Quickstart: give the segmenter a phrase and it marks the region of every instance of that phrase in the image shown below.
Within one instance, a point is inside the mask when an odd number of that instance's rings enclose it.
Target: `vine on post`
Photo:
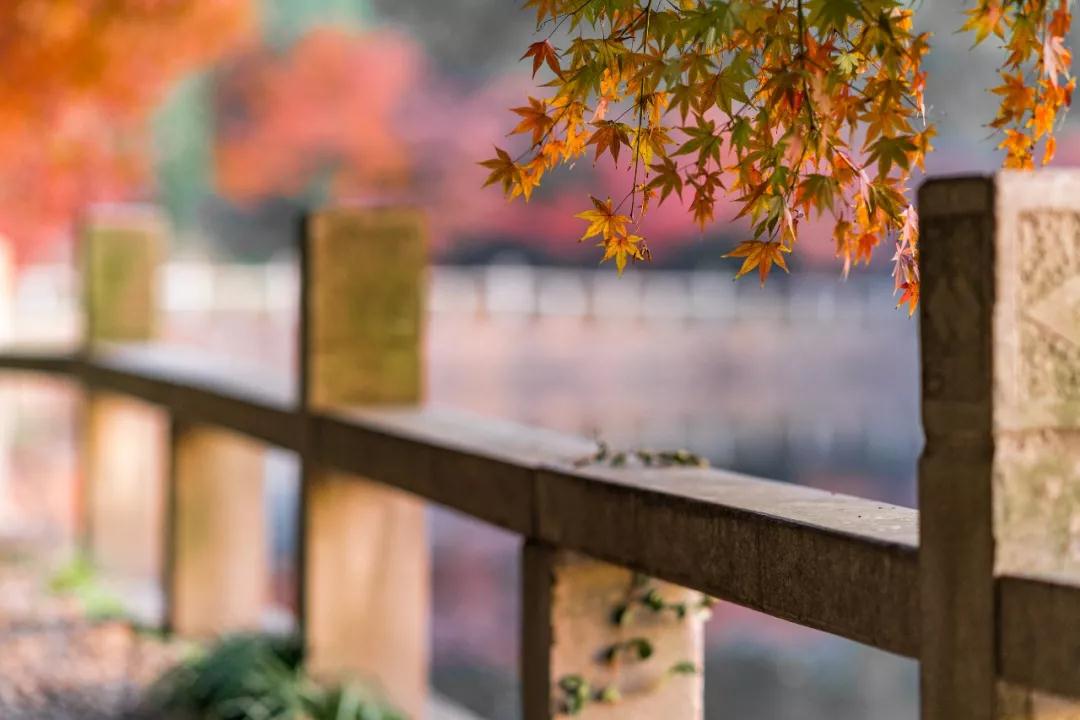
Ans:
[[[636,622],[643,616],[652,619],[663,617],[683,621],[711,612],[714,601],[703,594],[698,602],[670,602],[665,599],[655,581],[642,574],[634,573],[622,600],[611,608],[607,621],[619,634],[619,640],[597,650],[597,663],[610,671],[608,682],[600,683],[590,680],[583,674],[570,674],[560,677],[557,682],[556,711],[564,715],[577,715],[591,703],[616,704],[633,695],[652,691],[674,677],[697,674],[702,670],[691,660],[677,661],[665,669],[649,687],[629,690],[621,686],[621,669],[628,664],[649,662],[654,656],[654,647],[645,630]]]

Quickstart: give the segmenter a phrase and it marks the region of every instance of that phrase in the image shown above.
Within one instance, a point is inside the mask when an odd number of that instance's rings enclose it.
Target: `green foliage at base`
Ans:
[[[223,640],[215,646],[171,670],[159,679],[149,692],[145,703],[148,716],[174,718],[178,720],[405,720],[405,716],[386,706],[379,698],[357,685],[326,687],[319,685],[305,675],[302,663],[302,647],[298,639],[255,635],[237,635]]]
[[[49,588],[54,594],[75,597],[88,618],[92,620],[104,620],[125,618],[127,614],[122,602],[118,597],[103,586],[92,563],[84,555],[79,555],[57,570],[49,580]]]

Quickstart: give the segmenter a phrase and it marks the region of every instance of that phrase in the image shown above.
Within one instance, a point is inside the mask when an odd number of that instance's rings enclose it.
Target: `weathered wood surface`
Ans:
[[[1030,176],[1003,176],[997,183],[979,178],[929,184],[923,195],[924,331],[924,408],[928,444],[921,470],[922,512],[711,470],[634,470],[578,464],[594,449],[584,440],[422,406],[420,295],[424,286],[415,243],[394,246],[393,236],[418,238],[413,220],[391,213],[376,221],[334,213],[311,225],[314,242],[305,252],[300,387],[274,379],[240,378],[199,358],[171,358],[163,348],[120,349],[96,343],[92,353],[76,356],[25,353],[0,356],[0,367],[73,374],[92,388],[125,394],[162,406],[181,422],[228,430],[303,453],[306,507],[334,507],[319,496],[320,479],[351,473],[358,498],[380,483],[518,532],[534,547],[567,549],[874,646],[923,659],[927,717],[1039,720],[1070,715],[1069,705],[1028,691],[1080,697],[1076,628],[1080,628],[1078,454],[1077,332],[1080,298],[1077,204],[1080,188],[1074,179],[1050,173],[1029,187]],[[379,271],[367,260],[385,250],[402,272]],[[330,253],[350,258],[363,283],[326,260]],[[310,566],[344,567],[344,553],[330,552]],[[349,314],[330,301],[336,293],[348,295]],[[367,232],[380,251],[351,242]],[[358,326],[339,328],[351,313],[360,313]],[[342,523],[329,511],[318,523]],[[423,530],[418,514],[404,524]],[[365,506],[378,515],[382,500]]]
[[[1080,582],[1080,171],[1054,171],[1035,174],[1003,173],[996,178],[996,298],[993,321],[994,434],[995,450],[993,480],[996,575],[1049,575],[1060,581]],[[1005,642],[1007,630],[1017,627],[1002,614],[999,642],[999,663],[1040,660],[1039,677],[1031,686],[1065,690],[1080,661],[1080,624],[1064,631],[1055,657],[1028,643]],[[1080,703],[1060,700],[1019,689],[1019,696],[1027,696],[1026,709],[1003,708],[998,715],[1005,720],[1075,720],[1080,717]],[[1046,603],[1039,614],[1028,606],[1028,619],[1060,619],[1062,593],[1045,591],[1040,599]],[[1061,652],[1071,643],[1072,653]]]
[[[76,365],[76,373],[89,386],[125,394],[167,408],[173,416],[187,423],[215,425],[287,449],[300,450],[303,421],[298,413],[291,388],[279,377],[263,377],[258,373],[239,378],[234,367],[208,362],[195,354],[160,345],[142,344],[137,346],[108,346],[96,348],[91,361]]]
[[[549,507],[546,541],[570,543],[573,549],[770,613],[902,654],[919,657],[918,511],[714,470],[659,470],[644,472],[576,466],[571,460],[594,448],[588,441],[492,419],[424,407],[408,409],[366,409],[313,415],[312,423],[334,437],[312,445],[310,452],[323,466],[364,475],[534,538],[540,535],[538,490],[541,474],[592,498],[587,506],[553,526],[559,511]],[[79,360],[63,355],[0,354],[0,368],[76,374],[93,386],[104,377],[108,388],[162,405],[207,408],[199,417],[209,424],[265,440],[279,436],[283,447],[298,447],[302,420],[275,401],[243,400],[242,420],[227,414],[216,420],[211,409],[220,404],[234,406],[243,390],[230,390],[229,378],[213,374],[214,382],[192,389],[147,352],[125,363],[121,381],[113,381],[110,360]],[[1057,667],[1059,672],[1034,678],[1039,688],[1080,697],[1080,677],[1063,667],[1076,648],[1076,627],[1080,627],[1080,587],[1064,582],[1055,584],[1055,609],[1039,624],[1040,610],[1018,610],[1025,601],[1009,602],[1015,583],[998,579],[1003,626],[1038,638],[1002,664],[1002,676],[1023,683],[1032,681],[1030,667]],[[810,609],[794,588],[775,597],[771,586],[761,586],[757,596],[741,589],[722,563],[711,565],[708,557],[734,557],[744,549],[736,539],[754,539],[763,550],[760,558],[779,557],[802,546],[796,556],[834,569],[814,569],[815,604],[827,605],[829,597],[848,603],[869,592],[881,610],[849,618],[831,608]],[[613,496],[625,508],[635,508],[618,536],[631,543],[622,549],[588,531]],[[831,563],[828,549],[811,551],[823,542],[847,547],[865,563],[849,575],[841,562]],[[681,533],[679,542],[664,542],[666,551],[654,546],[672,533]],[[472,468],[469,473],[457,473],[454,457]],[[735,534],[707,530],[733,525],[742,530]],[[641,528],[659,527],[657,536],[641,535]],[[472,492],[476,487],[497,487],[494,494]],[[898,574],[909,579],[880,582]],[[671,507],[681,508],[673,522]],[[507,515],[507,503],[518,509]]]
[[[997,579],[1000,623],[998,649],[1000,671],[1003,678],[1020,687],[1038,688],[1052,694],[1080,697],[1080,618],[1080,593],[1074,577],[1055,578],[1050,576],[1004,577]]]
[[[1062,653],[1074,655],[1080,624],[1056,628],[1063,636],[1044,645],[1038,625],[1042,611],[1028,605],[1040,596],[1047,603],[1045,619],[1061,621],[1070,611],[1072,592],[1013,580],[998,583],[997,576],[1049,573],[1080,582],[1080,237],[1080,174],[1047,172],[1034,175],[1003,173],[995,177],[928,182],[920,192],[922,297],[923,422],[927,440],[920,468],[923,719],[933,720],[1038,720],[1079,716],[1080,707],[1037,696],[1009,681],[1023,679],[1031,687],[1065,690],[1077,673],[1061,667]]]
[[[991,367],[994,252],[993,181],[987,178],[927,182],[919,191],[921,296],[920,314],[923,424],[926,440],[919,468],[921,636],[921,695],[923,720],[993,720],[996,678],[992,505],[993,416]]]
[[[423,222],[419,212],[399,209],[364,209],[342,208],[317,212],[308,219],[302,261],[304,394],[310,408],[339,407],[346,405],[410,403],[423,395],[423,309],[427,261]]]
[[[84,280],[85,338],[89,344],[101,341],[144,341],[154,336],[157,323],[156,307],[158,291],[157,270],[165,250],[164,225],[153,209],[97,208],[84,219],[80,249]]]
[[[636,470],[566,468],[541,471],[538,481],[537,536],[549,543],[586,553],[764,612],[908,656],[918,655],[916,532],[917,513],[904,508],[715,470],[682,469]]]
[[[355,678],[374,682],[393,702],[414,717],[419,717],[427,701],[428,683],[431,572],[424,504],[406,493],[354,477],[321,472],[308,480],[306,567],[305,628],[308,650],[307,667],[318,677],[337,680]]]
[[[161,410],[124,396],[95,390],[85,398],[82,409],[83,465],[86,478],[82,507],[85,550],[109,580],[122,583],[154,581],[161,576],[164,551],[165,504],[169,429],[168,419]]]
[[[265,448],[247,438],[212,428],[179,424],[173,429],[172,532],[169,586],[168,627],[181,635],[205,638],[236,631],[261,629],[269,591],[269,548],[264,497]]]
[[[369,473],[345,477],[340,471],[358,471],[329,461],[313,448],[335,444],[311,412],[354,405],[417,404],[423,397],[423,296],[426,277],[426,246],[419,213],[401,210],[344,208],[316,213],[307,219],[301,261],[300,399],[306,422],[302,451],[303,465],[301,574],[303,579],[300,602],[309,666],[320,676],[374,678],[390,700],[413,717],[420,717],[428,702],[430,595],[430,550],[427,540],[425,503],[416,496],[363,478]],[[413,467],[398,455],[398,468],[406,471]]]

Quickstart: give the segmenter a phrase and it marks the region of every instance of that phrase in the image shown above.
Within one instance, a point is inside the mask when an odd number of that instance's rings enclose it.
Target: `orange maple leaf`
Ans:
[[[587,145],[596,145],[596,150],[594,160],[598,160],[605,151],[609,151],[615,163],[617,164],[621,145],[630,146],[629,134],[626,127],[617,121],[599,121],[592,124],[598,128],[588,140]]]
[[[900,288],[904,291],[896,306],[898,308],[905,304],[908,304],[908,316],[912,316],[917,308],[919,302],[920,286],[918,281],[904,283]]]
[[[558,53],[548,40],[543,40],[530,45],[525,53],[520,59],[523,60],[530,57],[533,59],[532,75],[534,78],[541,67],[546,63],[548,66],[556,75],[561,77],[562,71],[559,59]]]
[[[501,184],[504,193],[510,200],[522,194],[528,200],[532,190],[532,184],[526,181],[522,169],[505,150],[495,147],[496,157],[479,163],[483,167],[490,169],[491,173],[485,182],[484,188],[497,182]]]
[[[542,141],[548,131],[554,123],[554,119],[547,114],[547,102],[529,96],[529,106],[511,108],[513,112],[522,118],[518,125],[512,130],[511,134],[532,132],[532,145],[537,145]]]

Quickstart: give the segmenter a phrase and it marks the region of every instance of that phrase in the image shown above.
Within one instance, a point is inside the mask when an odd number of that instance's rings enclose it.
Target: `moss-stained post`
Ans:
[[[269,586],[269,550],[264,503],[265,449],[256,442],[230,432],[175,422],[171,438],[173,446],[171,495],[172,521],[168,586],[169,592],[168,619],[170,629],[181,635],[206,638],[234,631],[260,629],[267,602]]]
[[[923,420],[927,440],[920,467],[920,579],[922,602],[922,717],[926,720],[1061,720],[1080,716],[1079,705],[1036,695],[998,681],[1004,653],[1016,650],[1002,647],[994,584],[996,575],[1044,573],[1080,579],[1080,327],[1080,173],[1044,172],[928,182],[920,191],[922,300],[921,316]]]
[[[358,478],[330,472],[305,461],[302,548],[303,583],[301,605],[310,669],[327,678],[355,677],[375,679],[393,703],[417,719],[425,716],[429,654],[430,562],[423,502],[405,493]],[[422,398],[423,293],[426,275],[426,254],[422,219],[412,211],[389,209],[335,209],[318,212],[308,219],[302,251],[302,311],[301,354],[302,397],[309,412],[332,411],[356,406],[417,404]]]
[[[87,391],[82,408],[82,480],[80,489],[79,520],[82,545],[92,561],[114,580],[146,580],[156,577],[162,568],[167,419],[147,406],[106,393]],[[104,342],[147,342],[153,338],[156,322],[157,270],[164,248],[164,225],[153,212],[140,208],[109,208],[90,211],[82,224],[79,251],[81,261],[84,299],[84,352],[91,353]]]
[[[523,549],[522,664],[524,720],[547,720],[572,714],[587,720],[599,718],[697,720],[703,718],[704,621],[708,615],[701,593],[644,578],[628,570],[529,541]]]
[[[165,251],[165,225],[158,215],[148,208],[98,208],[88,214],[83,224],[80,249],[83,274],[85,337],[89,345],[101,342],[145,342],[154,338],[158,319],[156,309],[158,294],[157,272]]]

